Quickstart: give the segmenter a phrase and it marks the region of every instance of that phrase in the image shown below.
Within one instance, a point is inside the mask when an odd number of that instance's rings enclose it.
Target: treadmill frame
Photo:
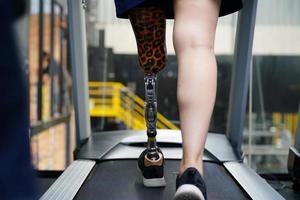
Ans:
[[[68,15],[70,47],[70,57],[72,69],[73,85],[73,94],[75,113],[76,135],[76,147],[80,147],[91,135],[91,128],[89,114],[89,107],[88,84],[88,74],[87,49],[85,20],[85,11],[81,0],[68,0]]]
[[[244,8],[239,12],[238,19],[236,34],[233,65],[230,94],[229,103],[229,110],[228,115],[227,128],[226,133],[233,148],[237,154],[240,158],[242,154],[242,150],[241,148],[243,140],[243,129],[245,120],[247,101],[249,85],[250,71],[250,67],[252,67],[252,61],[253,57],[252,52],[257,8],[257,0],[244,0]]]
[[[243,139],[243,129],[245,117],[249,82],[250,69],[252,62],[252,52],[257,6],[257,0],[244,1],[244,8],[239,13],[236,34],[234,56],[229,103],[229,109],[226,134],[239,159],[242,157],[242,152],[241,147]],[[75,79],[73,84],[75,113],[76,133],[76,146],[79,147],[91,136],[91,132],[89,114],[88,92],[87,53],[87,47],[86,40],[82,40],[81,38],[86,38],[86,32],[84,12],[83,6],[81,0],[68,0],[69,20],[71,53],[72,75]]]

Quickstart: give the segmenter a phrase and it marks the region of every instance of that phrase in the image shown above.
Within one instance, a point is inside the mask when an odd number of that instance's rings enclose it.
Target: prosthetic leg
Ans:
[[[139,7],[130,11],[129,16],[135,35],[137,41],[139,65],[144,73],[145,93],[145,116],[147,127],[148,144],[146,149],[142,154],[139,160],[139,165],[144,177],[144,185],[149,187],[163,186],[164,179],[161,183],[150,181],[159,178],[154,176],[156,174],[160,176],[164,173],[156,170],[161,171],[158,167],[163,169],[163,154],[157,146],[156,140],[157,104],[157,74],[165,67],[166,63],[165,31],[166,21],[165,10],[159,6]],[[148,174],[147,169],[152,167],[157,167],[157,168],[157,170],[150,169]]]

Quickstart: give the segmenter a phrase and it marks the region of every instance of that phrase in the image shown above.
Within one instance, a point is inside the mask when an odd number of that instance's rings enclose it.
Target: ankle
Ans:
[[[179,175],[180,175],[188,168],[193,167],[197,169],[202,176],[203,176],[203,163],[202,159],[198,161],[192,161],[186,162],[188,161],[181,160],[180,164]]]

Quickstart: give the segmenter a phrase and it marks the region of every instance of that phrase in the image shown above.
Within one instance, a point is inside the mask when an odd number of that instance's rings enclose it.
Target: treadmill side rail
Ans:
[[[95,161],[83,160],[77,160],[72,163],[64,172],[47,191],[40,199],[43,200],[69,200],[73,199],[80,188],[92,170],[96,163]]]
[[[223,164],[225,165],[224,166],[228,171],[241,186],[250,197],[254,200],[284,200],[284,198],[275,190],[262,178],[249,167],[242,163],[232,162],[227,162]]]

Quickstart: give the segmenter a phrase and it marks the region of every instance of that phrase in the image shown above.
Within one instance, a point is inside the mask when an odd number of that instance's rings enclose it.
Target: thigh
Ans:
[[[175,37],[180,37],[179,40],[188,40],[185,42],[191,42],[194,44],[200,44],[213,46],[216,28],[218,18],[220,9],[221,0],[174,0],[174,6],[175,20],[174,33]]]

